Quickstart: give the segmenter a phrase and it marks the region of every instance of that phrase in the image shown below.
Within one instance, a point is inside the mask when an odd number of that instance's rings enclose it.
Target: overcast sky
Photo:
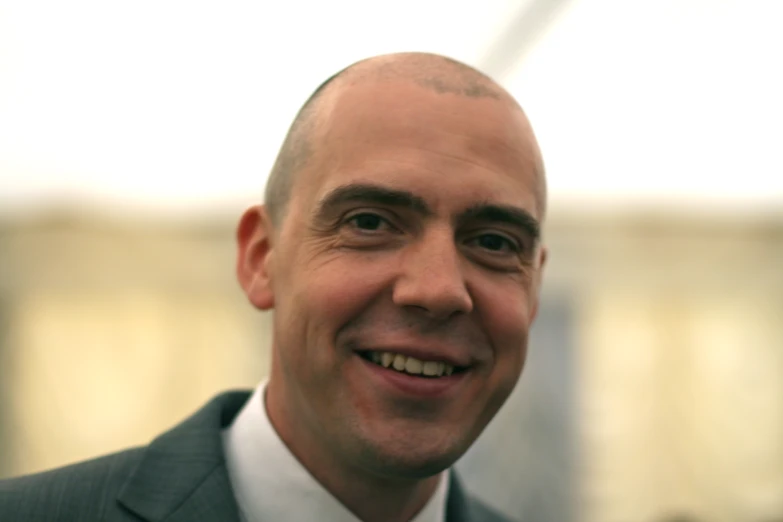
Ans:
[[[238,208],[261,197],[264,180],[292,116],[313,88],[333,72],[354,61],[373,54],[403,50],[422,50],[444,53],[477,66],[482,65],[525,2],[507,0],[463,2],[432,0],[380,2],[342,1],[320,2],[138,2],[0,0],[0,208],[20,210],[60,202],[182,212]],[[530,115],[544,151],[554,204],[626,205],[639,203],[736,208],[783,208],[783,69],[781,65],[783,2],[765,0],[571,0],[529,49],[520,49],[516,60],[499,79],[520,101]]]

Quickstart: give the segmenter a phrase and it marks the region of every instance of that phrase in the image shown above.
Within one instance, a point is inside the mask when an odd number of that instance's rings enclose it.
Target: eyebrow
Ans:
[[[355,202],[369,202],[389,206],[410,209],[424,216],[432,216],[433,212],[422,198],[407,191],[390,189],[371,184],[351,184],[336,188],[328,193],[319,203],[316,214],[321,216],[346,203]]]
[[[328,214],[333,210],[344,204],[352,202],[367,202],[394,207],[410,209],[426,217],[431,217],[434,213],[424,199],[408,191],[392,189],[372,184],[360,183],[341,186],[334,189],[321,199],[315,214],[320,217]],[[541,234],[539,222],[527,211],[514,206],[482,203],[473,206],[461,212],[457,217],[457,223],[461,224],[470,221],[478,221],[508,224],[523,229],[533,240],[538,241]]]
[[[463,223],[469,221],[477,221],[508,224],[521,229],[530,236],[531,239],[537,242],[541,236],[541,228],[538,220],[527,211],[514,206],[493,204],[486,203],[472,206],[459,214],[458,219],[458,223]]]

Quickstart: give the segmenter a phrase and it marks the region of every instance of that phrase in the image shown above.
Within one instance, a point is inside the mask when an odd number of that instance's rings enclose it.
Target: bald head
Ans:
[[[361,61],[336,74],[334,83],[348,85],[371,81],[409,81],[421,87],[443,94],[447,93],[476,98],[486,98],[503,99],[515,104],[512,98],[490,78],[474,68],[449,58],[437,55],[421,53],[404,53],[400,54],[385,55]]]
[[[382,83],[407,82],[436,93],[462,96],[475,99],[492,99],[508,105],[509,111],[523,111],[511,95],[485,74],[465,64],[443,56],[425,53],[400,53],[373,57],[353,64],[329,78],[318,87],[304,104],[296,116],[286,136],[268,180],[265,193],[265,203],[273,224],[277,226],[282,221],[297,174],[303,170],[312,158],[318,145],[316,128],[322,117],[322,99],[339,90],[364,83]],[[539,208],[543,217],[546,199],[546,187],[543,164],[538,147],[531,132],[538,180],[536,190]]]

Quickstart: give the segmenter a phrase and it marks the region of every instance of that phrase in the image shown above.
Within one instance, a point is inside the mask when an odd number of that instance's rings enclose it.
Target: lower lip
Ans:
[[[422,398],[441,398],[453,393],[466,377],[466,372],[435,378],[418,377],[386,368],[356,355],[375,378],[396,391],[406,395]]]

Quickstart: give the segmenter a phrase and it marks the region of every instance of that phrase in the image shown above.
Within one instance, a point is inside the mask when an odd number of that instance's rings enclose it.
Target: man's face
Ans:
[[[511,393],[524,366],[529,329],[536,313],[544,253],[537,240],[539,211],[534,140],[522,113],[499,101],[436,93],[401,82],[394,85],[371,84],[348,88],[325,101],[315,155],[296,179],[286,215],[274,235],[265,261],[275,310],[273,368],[267,397],[293,437],[303,429],[340,460],[385,476],[429,476],[450,465],[465,452]]]

